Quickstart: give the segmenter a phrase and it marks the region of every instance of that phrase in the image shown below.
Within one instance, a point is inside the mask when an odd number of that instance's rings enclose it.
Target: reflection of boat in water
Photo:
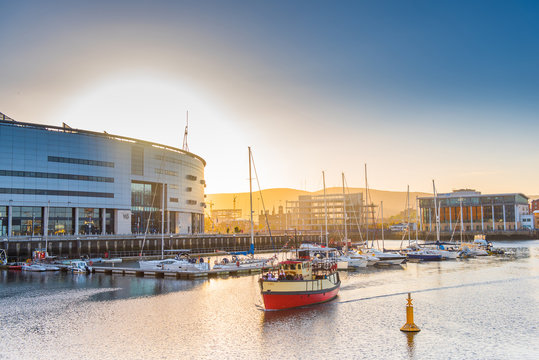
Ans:
[[[265,310],[278,310],[316,304],[326,302],[335,298],[339,291],[341,282],[336,268],[336,264],[327,261],[314,265],[310,260],[288,260],[280,263],[278,272],[270,271],[262,276],[259,280],[260,288],[264,304]]]

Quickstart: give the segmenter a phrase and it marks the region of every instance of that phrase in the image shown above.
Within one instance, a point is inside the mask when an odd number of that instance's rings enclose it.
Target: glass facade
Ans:
[[[161,211],[163,195],[163,185],[158,183],[149,183],[133,182],[131,186],[132,208],[131,225],[133,233],[161,233],[161,219],[162,215]],[[164,229],[166,232],[167,226],[167,215],[165,211],[164,218]],[[166,198],[166,186],[165,188],[165,200]]]
[[[100,209],[96,208],[79,208],[79,234],[83,235],[88,234],[101,234],[101,222]]]
[[[0,236],[6,236],[8,231],[8,210],[6,206],[0,206]]]
[[[506,230],[515,230],[521,227],[519,214],[515,212],[515,207],[522,206],[527,209],[528,205],[528,201],[526,197],[520,194],[501,194],[497,195],[460,196],[456,195],[438,197],[437,203],[440,214],[441,230],[448,231],[453,229],[460,230],[461,220],[463,224],[463,230],[468,231],[473,230],[477,231]],[[434,205],[434,198],[419,198],[421,219],[424,229],[435,226]]]
[[[49,208],[48,227],[48,235],[70,235],[74,233],[74,221],[73,223],[74,216],[74,212],[73,208],[60,208],[53,207]]]
[[[28,207],[12,206],[12,235],[16,236],[41,235],[42,231],[43,207]]]

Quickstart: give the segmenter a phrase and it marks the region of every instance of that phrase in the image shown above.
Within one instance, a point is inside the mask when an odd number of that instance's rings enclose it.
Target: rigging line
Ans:
[[[251,158],[256,180],[259,190],[260,195],[262,202],[263,209],[265,217],[266,224],[270,236],[270,240],[272,244],[273,251],[275,252],[275,246],[272,235],[266,211],[265,204],[263,197],[262,191],[260,186],[259,179],[256,168],[253,155],[251,150]]]
[[[149,225],[151,218],[151,213],[148,217],[148,218],[143,238],[143,240],[140,253],[140,257],[142,257],[143,251],[145,244],[146,238],[148,231]],[[160,170],[162,170],[165,159],[165,155],[163,151],[160,167]],[[157,188],[154,192],[153,197],[151,202],[150,207],[154,205],[155,199],[157,192]],[[158,179],[158,181],[161,180],[162,172],[163,171],[160,171]],[[147,211],[143,210],[143,214]],[[164,204],[164,198],[163,200],[163,206]],[[143,198],[144,200],[144,196],[143,194]],[[144,205],[143,208],[145,208]]]

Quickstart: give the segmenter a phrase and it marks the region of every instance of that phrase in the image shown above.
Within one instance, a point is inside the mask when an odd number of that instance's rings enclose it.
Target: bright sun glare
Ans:
[[[233,158],[245,152],[245,148],[236,141],[229,140],[244,137],[243,132],[231,116],[227,116],[225,111],[216,105],[219,101],[190,85],[177,80],[143,74],[126,74],[94,83],[75,93],[70,98],[66,99],[65,106],[49,119],[45,119],[46,123],[59,125],[63,122],[74,128],[110,133],[164,144],[181,148],[186,120],[186,111],[189,111],[189,150],[205,158],[210,166],[206,168],[206,173],[222,173],[225,169],[230,170],[231,166],[227,159]]]

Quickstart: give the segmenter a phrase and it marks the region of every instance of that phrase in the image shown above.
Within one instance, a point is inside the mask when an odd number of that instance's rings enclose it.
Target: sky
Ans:
[[[251,145],[261,188],[293,188],[311,191],[322,189],[322,170],[326,173],[326,186],[340,186],[343,171],[350,187],[363,187],[367,163],[369,187],[384,190],[431,192],[434,178],[439,192],[471,187],[485,193],[520,192],[530,195],[538,194],[539,122],[539,1],[298,1],[292,0],[252,1],[10,1],[0,0],[0,112],[18,121],[55,125],[66,123],[73,128],[100,131],[181,147],[186,119],[189,110],[189,150],[205,159],[206,193],[248,192],[247,147]]]

